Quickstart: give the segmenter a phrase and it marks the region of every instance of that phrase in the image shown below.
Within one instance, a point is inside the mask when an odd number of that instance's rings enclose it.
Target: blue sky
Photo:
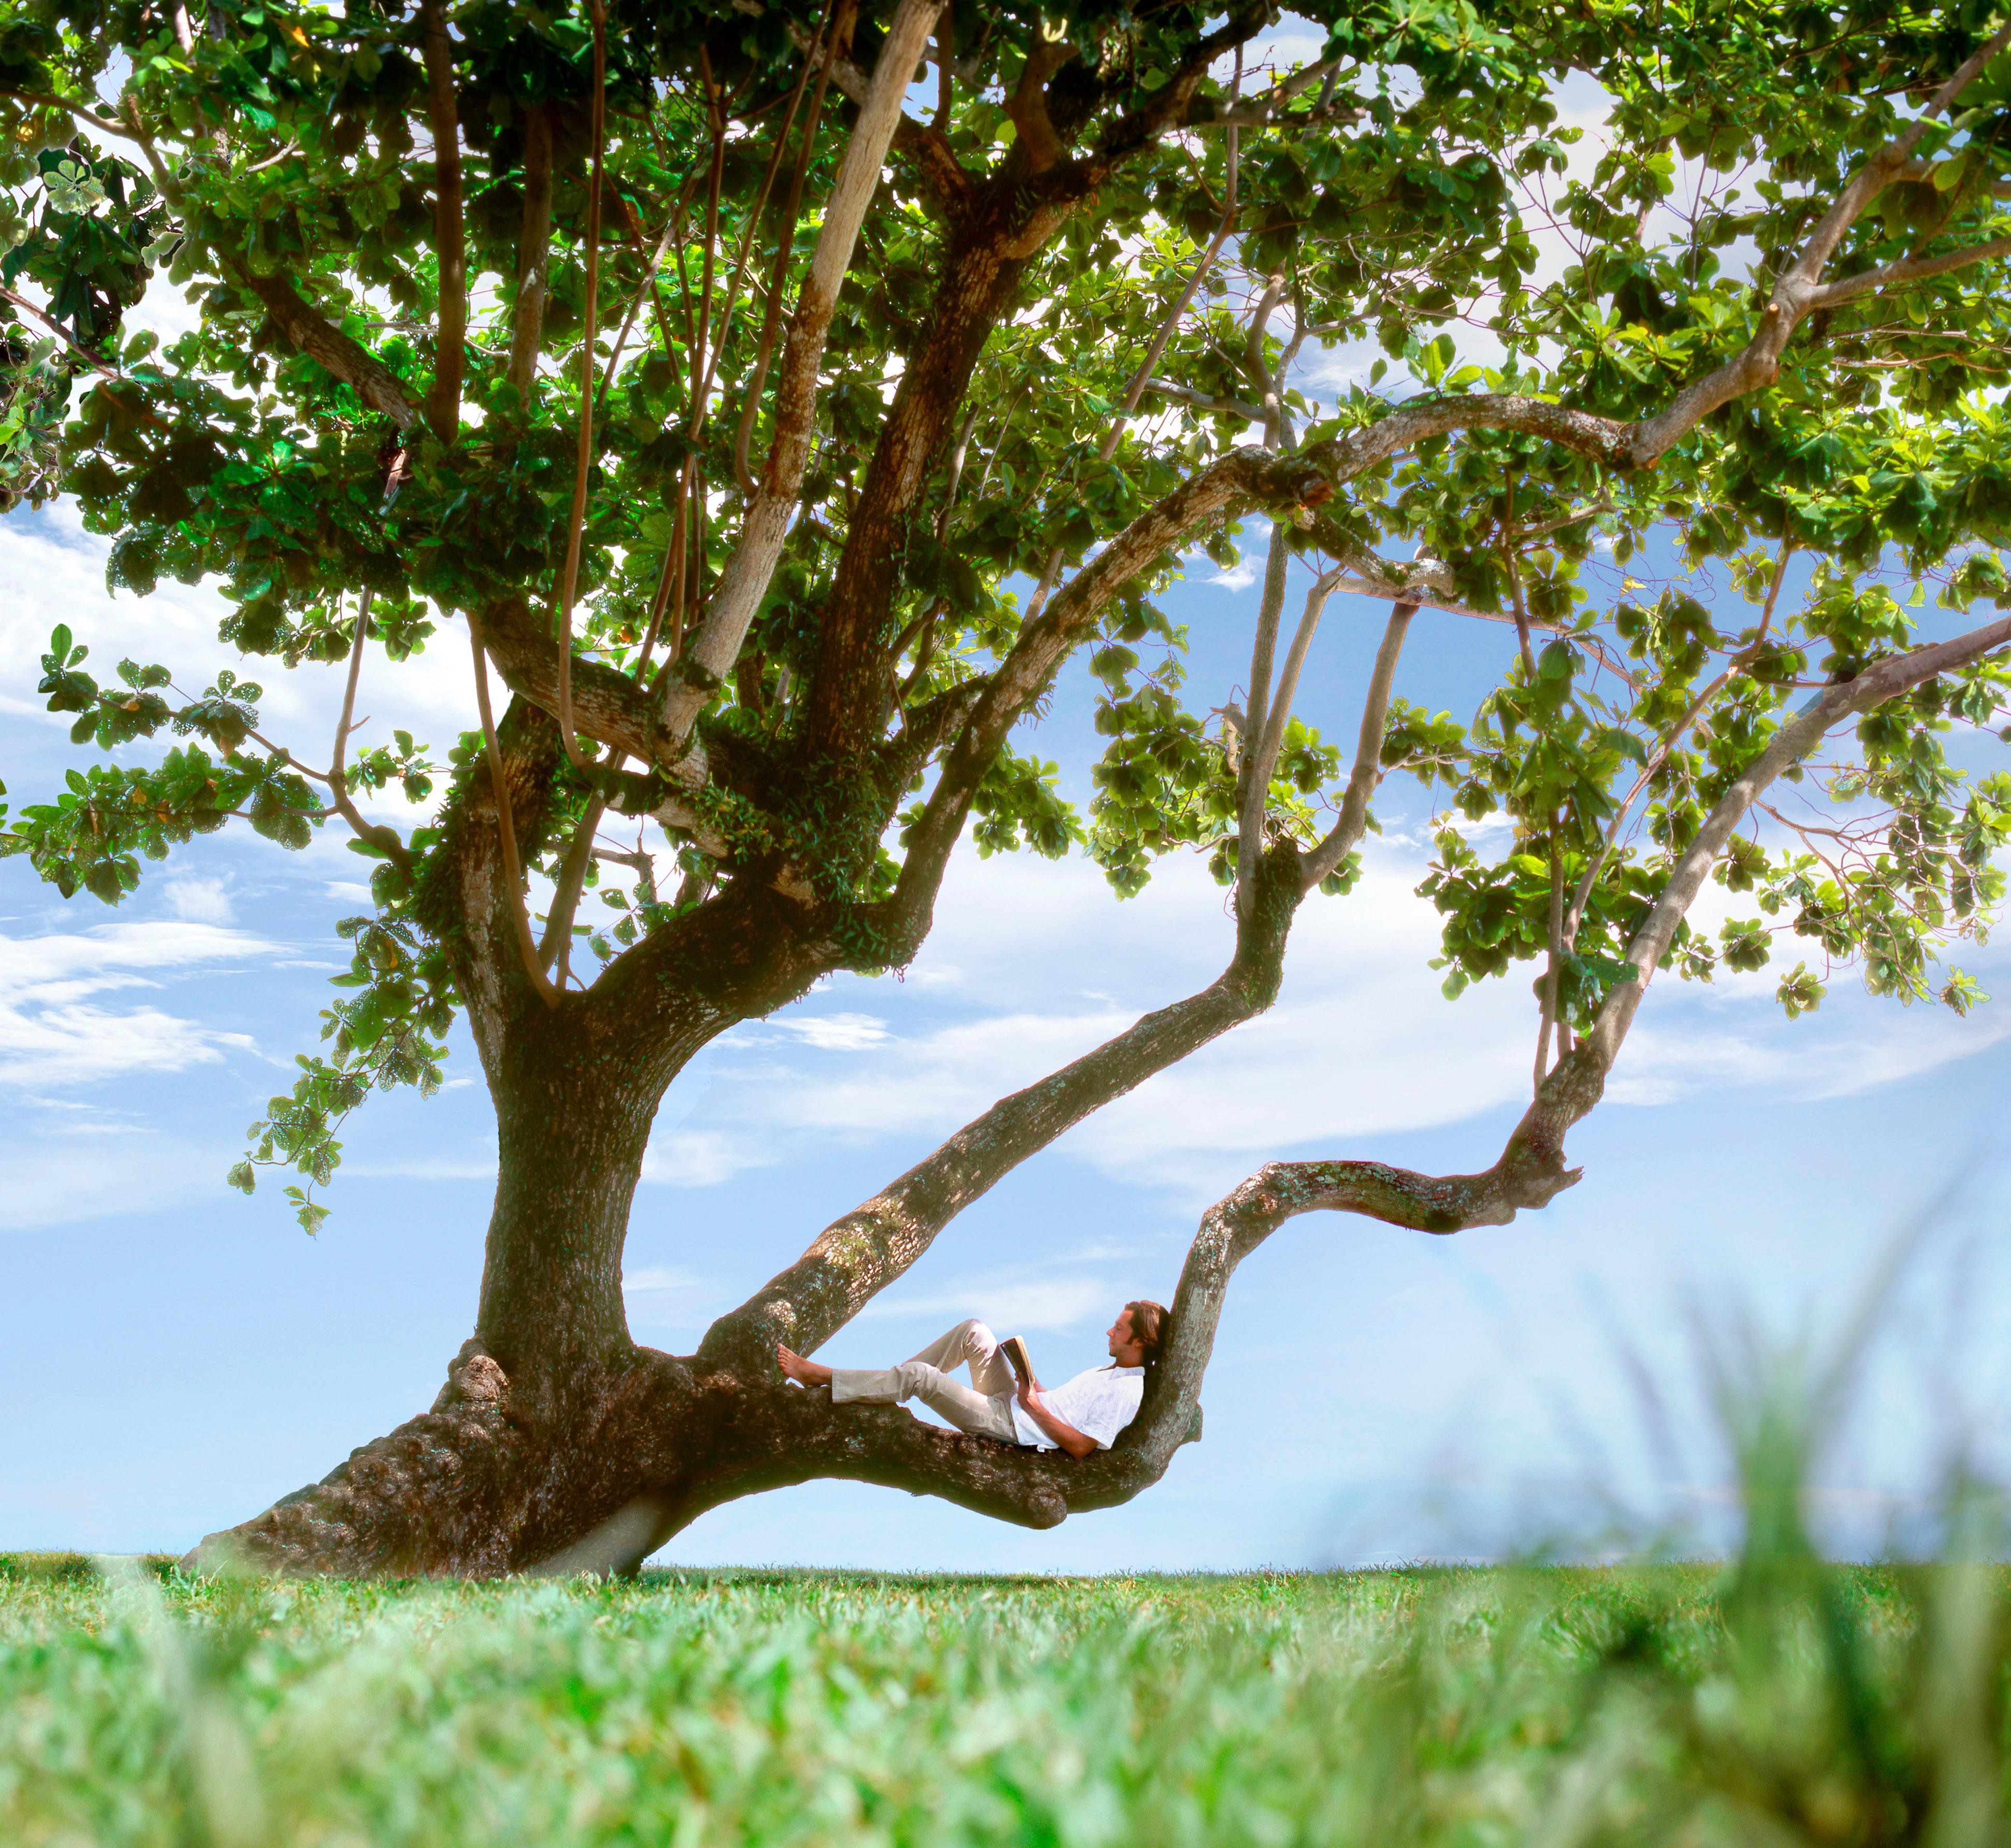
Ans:
[[[1896,1235],[1928,1207],[1934,1224],[1892,1292],[1846,1445],[1826,1466],[1819,1509],[1836,1545],[1863,1550],[1920,1518],[1952,1445],[1994,1468],[1991,1411],[2002,1404],[2002,1101],[2011,1068],[2011,1008],[1993,1004],[1967,1018],[1870,1000],[1845,977],[1813,1018],[1785,1022],[1766,975],[1707,989],[1658,983],[1600,1111],[1572,1138],[1584,1183],[1518,1224],[1439,1240],[1331,1215],[1294,1222],[1247,1263],[1233,1288],[1206,1393],[1207,1433],[1139,1502],[1030,1535],[931,1502],[852,1484],[815,1484],[717,1510],[671,1544],[667,1560],[1062,1570],[1312,1564],[1496,1550],[1537,1537],[1596,1536],[1618,1492],[1636,1518],[1722,1539],[1724,1469],[1697,1383],[1697,1335],[1755,1314],[1779,1331],[1840,1322]],[[312,1041],[361,863],[333,836],[297,855],[232,835],[176,852],[119,911],[59,900],[16,860],[0,867],[0,1089],[7,1115],[0,1544],[173,1548],[262,1507],[428,1402],[472,1318],[494,1157],[485,1093],[461,1037],[440,1097],[381,1100],[354,1121],[323,1232],[298,1233],[271,1182],[248,1203],[222,1185],[242,1132]],[[1490,1163],[1526,1096],[1535,1024],[1524,979],[1439,994],[1418,791],[1392,787],[1358,891],[1308,908],[1274,1011],[1093,1119],[982,1200],[826,1352],[842,1364],[899,1357],[967,1312],[1027,1334],[1049,1377],[1092,1363],[1112,1306],[1138,1293],[1169,1297],[1199,1211],[1267,1158],[1349,1155],[1454,1172]],[[1230,943],[1223,897],[1195,861],[1173,862],[1141,898],[1119,904],[1086,862],[960,859],[927,949],[902,980],[842,978],[705,1054],[666,1100],[637,1201],[626,1270],[637,1337],[674,1349],[975,1111],[1219,972]],[[225,663],[209,593],[171,586],[144,604],[105,595],[100,546],[60,509],[0,524],[0,567],[18,588],[0,627],[0,769],[17,804],[49,790],[69,748],[30,689],[48,627],[66,620],[100,658],[165,658],[194,679]],[[1513,645],[1512,632],[1427,612],[1418,619],[1398,690],[1465,719]],[[1212,704],[1240,685],[1257,589],[1203,563],[1169,604],[1194,634],[1191,691]],[[443,743],[464,709],[464,656],[448,639],[404,670],[370,659],[359,709]],[[1335,604],[1306,676],[1306,716],[1345,736],[1383,613],[1347,599]],[[333,719],[336,670],[265,675],[271,730],[311,758]],[[1093,745],[1087,687],[1072,677],[1031,740],[1080,791]],[[1671,1438],[1658,1450],[1632,1373],[1657,1381]],[[2006,979],[1995,945],[1962,958],[1994,990]]]
[[[1584,1182],[1518,1224],[1438,1239],[1332,1215],[1294,1221],[1247,1263],[1232,1288],[1205,1393],[1206,1434],[1141,1501],[1032,1535],[931,1502],[852,1484],[813,1484],[715,1510],[671,1543],[666,1560],[1034,1570],[1318,1565],[1597,1541],[1613,1523],[1721,1544],[1730,1533],[1726,1470],[1697,1356],[1754,1319],[1781,1338],[1841,1327],[1902,1238],[1842,1441],[1824,1463],[1815,1508],[1831,1545],[1861,1552],[1918,1530],[1951,1456],[2011,1480],[2002,1325],[2011,1299],[2003,1233],[2011,959],[1995,944],[1959,958],[2000,999],[1967,1018],[1871,1000],[1843,976],[1817,1015],[1789,1024],[1771,1000],[1779,968],[1707,988],[1655,985],[1600,1109],[1571,1140]],[[294,856],[234,833],[179,851],[119,910],[61,901],[19,861],[0,862],[0,1547],[170,1548],[253,1513],[429,1402],[472,1320],[493,1171],[493,1131],[475,1061],[457,1034],[443,1094],[379,1100],[353,1121],[322,1235],[300,1234],[271,1181],[248,1203],[222,1184],[249,1124],[311,1045],[342,955],[330,926],[361,907],[365,867],[333,831]],[[1267,1159],[1351,1155],[1449,1173],[1491,1163],[1527,1096],[1536,1025],[1525,972],[1447,1003],[1439,992],[1421,793],[1393,785],[1357,892],[1304,912],[1275,1009],[1076,1130],[977,1204],[825,1352],[840,1364],[899,1358],[966,1313],[1027,1335],[1048,1378],[1094,1363],[1112,1308],[1133,1295],[1169,1297],[1199,1212]],[[963,855],[953,866],[928,946],[902,980],[842,978],[703,1054],[666,1099],[637,1199],[626,1270],[636,1336],[674,1350],[973,1113],[1219,972],[1231,944],[1223,897],[1195,860],[1171,862],[1142,897],[1119,904],[1088,864]],[[62,508],[0,521],[0,773],[16,805],[47,797],[73,753],[32,690],[50,627],[66,621],[102,662],[163,659],[192,688],[236,659],[216,641],[217,599],[171,583],[144,603],[105,594],[101,546]],[[442,751],[468,721],[468,654],[457,631],[395,671],[373,650],[362,683],[366,744],[402,726]],[[1254,573],[1199,564],[1167,606],[1194,634],[1190,695],[1206,707],[1240,691],[1257,596]],[[1510,631],[1427,611],[1416,620],[1397,691],[1467,720],[1514,648]],[[1384,610],[1337,599],[1307,670],[1301,711],[1347,740]],[[321,761],[339,702],[338,670],[254,666],[269,734]],[[1096,745],[1079,667],[1029,739],[1081,796]],[[1601,98],[1581,78],[1561,87],[1579,165],[1597,159]],[[1315,394],[1368,363],[1344,350],[1308,361]],[[1287,17],[1274,37],[1284,62],[1313,55],[1318,36]],[[151,297],[136,319],[169,331],[186,309]]]

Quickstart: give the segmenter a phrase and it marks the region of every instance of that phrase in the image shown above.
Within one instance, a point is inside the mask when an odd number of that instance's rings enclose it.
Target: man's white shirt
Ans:
[[[1113,1365],[1084,1372],[1061,1386],[1044,1390],[1041,1397],[1050,1415],[1094,1439],[1099,1448],[1109,1448],[1117,1434],[1135,1418],[1141,1402],[1144,1371],[1144,1366],[1120,1367]],[[1045,1450],[1058,1447],[1035,1423],[1015,1396],[1011,1406],[1020,1443]]]

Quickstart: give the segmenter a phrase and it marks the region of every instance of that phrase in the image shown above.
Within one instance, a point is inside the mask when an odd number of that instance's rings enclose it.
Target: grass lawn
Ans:
[[[0,1841],[8,1844],[1349,1844],[1920,1843],[1952,1848],[2002,1840],[2005,1574],[2000,1569],[1657,1566],[1041,1580],[742,1571],[652,1573],[632,1583],[396,1585],[182,1583],[163,1564],[108,1583],[81,1559],[0,1555]]]

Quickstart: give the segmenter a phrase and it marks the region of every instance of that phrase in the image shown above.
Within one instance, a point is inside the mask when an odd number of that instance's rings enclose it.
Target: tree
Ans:
[[[375,1088],[436,1083],[448,1022],[466,1018],[496,1106],[500,1169],[476,1326],[433,1406],[231,1535],[255,1561],[295,1571],[490,1573],[540,1565],[630,1565],[710,1505],[829,1475],[927,1492],[1035,1526],[1140,1493],[1191,1434],[1223,1293],[1239,1260],[1291,1215],[1335,1209],[1436,1233],[1508,1221],[1571,1184],[1565,1135],[1594,1106],[1652,977],[1760,967],[1780,934],[1808,940],[1779,994],[1792,1015],[1848,964],[1878,992],[1968,1006],[1976,984],[1938,961],[1999,899],[2011,779],[1955,761],[2002,715],[2011,623],[1912,615],[2011,599],[1995,553],[2011,514],[2003,446],[2011,30],[1986,8],[1474,1],[1306,8],[1326,42],[1310,60],[1273,58],[1266,7],[632,0],[544,12],[470,0],[210,6],[25,0],[3,27],[9,505],[74,495],[123,590],[213,578],[233,605],[220,638],[244,655],[346,673],[351,695],[327,752],[261,731],[258,686],[222,668],[197,698],[163,665],[126,661],[102,681],[59,627],[41,688],[80,747],[165,746],[80,768],[0,838],[60,888],[116,904],[170,848],[240,819],[284,848],[334,825],[375,865],[346,992],[233,1181],[280,1164],[311,1232],[343,1116]],[[962,1208],[1085,1115],[1268,1006],[1301,905],[1346,894],[1380,780],[1400,772],[1447,792],[1428,890],[1443,915],[1447,988],[1536,965],[1533,1101],[1491,1166],[1441,1178],[1356,1159],[1269,1165],[1204,1216],[1143,1413],[1111,1452],[1072,1463],[783,1387],[774,1343],[813,1349],[912,1264]],[[630,1200],[658,1101],[699,1047],[838,970],[895,970],[915,955],[955,844],[1091,855],[1128,895],[1168,852],[1201,851],[1235,899],[1223,975],[979,1118],[831,1228],[681,1357],[631,1342],[619,1283]],[[1245,703],[1182,688],[1182,634],[1152,601],[1196,546],[1226,559],[1256,517],[1270,522]],[[472,645],[479,706],[440,763],[406,732],[358,747],[352,699],[362,656],[451,645]],[[1397,693],[1411,618],[1425,604],[1514,627],[1515,663],[1467,727]],[[1345,589],[1392,604],[1351,750],[1293,716],[1297,677],[1326,599]],[[1014,737],[1067,659],[1083,652],[1103,685],[1095,799],[1079,815]],[[1757,613],[1637,581],[1600,598],[1594,549],[1643,570],[1651,542],[1724,567]],[[200,326],[162,350],[121,321],[161,272],[200,302]],[[1308,399],[1301,356],[1374,344],[1383,356],[1334,403]],[[1557,87],[1592,80],[1605,100],[1607,146],[1574,165]],[[1713,878],[1753,904],[1711,940],[1685,915]],[[1505,811],[1512,850],[1490,863],[1467,824]]]

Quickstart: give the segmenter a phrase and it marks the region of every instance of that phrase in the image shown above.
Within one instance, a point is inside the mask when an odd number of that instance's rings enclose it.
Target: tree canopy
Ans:
[[[702,1359],[746,1370],[779,1333],[813,1345],[900,1274],[962,1205],[1087,1112],[1269,1004],[1299,903],[1345,900],[1383,777],[1416,778],[1443,804],[1431,875],[1448,993],[1525,964],[1536,979],[1534,1105],[1484,1174],[1423,1178],[1357,1160],[1269,1169],[1210,1217],[1183,1287],[1180,1340],[1135,1448],[1163,1464],[1191,1403],[1227,1269],[1289,1212],[1336,1206],[1438,1231],[1510,1217],[1568,1185],[1563,1134],[1594,1104],[1651,976],[1779,965],[1790,1015],[1849,966],[1879,993],[1969,1007],[1976,984],[1944,957],[2001,898],[2011,775],[1978,766],[2006,701],[2006,575],[2011,30],[1992,7],[1447,0],[1228,12],[1189,5],[614,0],[550,11],[482,0],[17,4],[0,23],[0,297],[9,318],[0,487],[11,506],[74,497],[121,592],[212,580],[230,600],[217,662],[101,661],[59,624],[40,688],[80,752],[63,791],[31,792],[0,841],[61,890],[117,904],[171,849],[239,820],[284,848],[334,826],[371,862],[374,909],[340,926],[354,963],[291,1095],[276,1098],[234,1181],[288,1164],[311,1231],[343,1115],[376,1086],[436,1083],[449,1021],[466,1013],[503,1118],[506,1182],[521,1088],[615,1082],[641,1120],[699,1046],[835,969],[895,969],[914,955],[953,847],[1091,855],[1124,896],[1167,854],[1199,852],[1235,896],[1235,949],[1223,978],[970,1126],[714,1330]],[[1191,684],[1162,594],[1198,549],[1223,561],[1261,545],[1265,585],[1243,687]],[[351,730],[362,656],[472,645],[482,696],[457,738]],[[1293,713],[1299,673],[1326,599],[1350,591],[1392,604],[1357,735],[1326,738]],[[1402,649],[1422,606],[1511,627],[1514,665],[1469,720],[1404,698]],[[1076,656],[1102,686],[1086,807],[1017,730]],[[320,665],[351,689],[333,743],[268,735],[257,677]],[[1093,1498],[909,1462],[884,1478],[1038,1510]],[[1741,596],[1713,607],[1645,562],[1653,546],[1721,565]],[[126,318],[156,289],[185,291],[198,323],[164,346]],[[1710,879],[1750,904],[1713,936],[1685,916]],[[1504,812],[1514,825],[1499,857],[1470,824]],[[1564,119],[1568,86],[1597,99],[1593,130]]]

